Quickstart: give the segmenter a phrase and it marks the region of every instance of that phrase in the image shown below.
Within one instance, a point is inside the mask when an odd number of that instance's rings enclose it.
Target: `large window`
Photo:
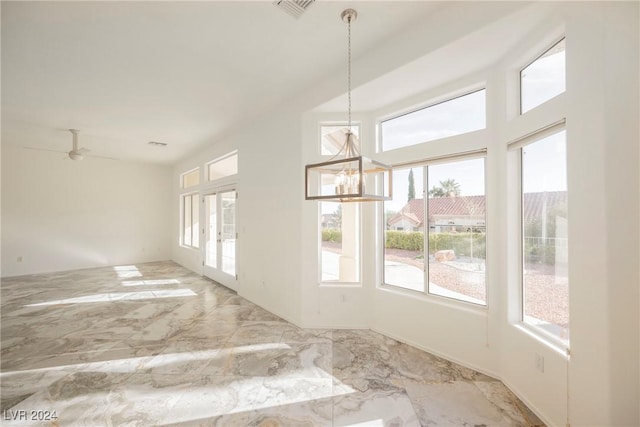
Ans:
[[[425,206],[425,201],[423,197],[424,176],[425,166],[419,166],[414,168],[394,169],[392,178],[393,186],[393,200],[385,201],[383,205],[385,234],[384,257],[384,283],[395,286],[424,293],[425,287],[424,241]]]
[[[199,197],[197,193],[181,194],[181,221],[180,225],[181,233],[181,242],[183,246],[195,248],[199,248]],[[180,175],[180,186],[184,189],[195,187],[200,184],[200,168],[196,168]]]
[[[567,189],[566,150],[566,135],[564,130],[530,143],[521,148],[522,208],[521,222],[522,228],[522,252],[523,266],[522,270],[523,322],[533,325],[565,341],[569,340],[569,301],[568,254]]]
[[[384,203],[385,249],[384,283],[390,285],[450,298],[482,305],[486,304],[485,265],[486,255],[484,157],[446,161],[431,165],[393,170],[394,200]]]
[[[565,91],[566,72],[565,67],[565,39],[563,39],[556,44],[522,70],[520,74],[521,90],[521,113],[523,114],[528,111],[545,102]]]
[[[320,202],[321,232],[321,282],[355,283],[359,282],[360,265],[359,210],[359,203],[348,203]]]
[[[380,126],[381,132],[382,151],[386,151],[452,136],[466,133],[486,128],[485,97],[485,90],[483,89],[402,115],[382,122]]]
[[[182,196],[182,244],[189,247],[198,248],[199,244],[199,194],[188,194]]]
[[[486,252],[484,158],[478,158],[428,166],[429,189],[428,193],[429,249],[429,293],[479,304],[486,304],[485,266]]]
[[[358,203],[319,202],[320,216],[320,250],[321,254],[320,265],[320,282],[325,283],[360,283],[360,209]],[[336,156],[344,146],[348,125],[335,123],[337,124],[321,124],[320,129],[320,155]],[[350,129],[357,138],[360,133],[360,125],[354,124]],[[331,186],[333,191],[333,182]]]

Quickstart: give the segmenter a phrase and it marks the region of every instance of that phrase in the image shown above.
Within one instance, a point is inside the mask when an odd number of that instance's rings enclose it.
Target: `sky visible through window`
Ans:
[[[526,163],[526,168],[523,168],[523,193],[530,193],[552,191],[567,191],[566,164],[566,131],[561,131],[538,141],[523,148],[523,162]]]
[[[381,126],[382,142],[382,152],[394,149],[418,144],[486,128],[485,101],[485,91],[484,89],[437,104],[382,122]]]
[[[521,112],[524,113],[549,100],[559,94],[564,92],[566,83],[565,58],[565,40],[563,39],[546,52],[539,58],[521,71]]]
[[[485,128],[485,91],[483,90],[384,122],[383,131],[383,143],[387,145],[387,149],[397,148],[461,133],[474,129]],[[565,132],[563,131],[542,140],[544,144],[538,144],[534,147],[526,147],[524,151],[527,158],[527,172],[543,179],[524,179],[526,184],[523,192],[566,191],[566,176],[560,172],[566,169],[566,155]],[[478,159],[467,161],[459,161],[431,166],[429,188],[439,185],[439,182],[453,179],[460,185],[461,196],[483,195],[485,190],[484,180],[478,180],[477,164]],[[542,99],[559,90],[564,91],[564,77],[561,86],[558,77],[560,68],[564,76],[564,40],[530,66],[526,69],[530,80],[537,75],[548,75],[547,79],[539,78],[538,83],[543,86],[543,82],[547,82],[547,90],[536,99]],[[393,200],[385,201],[385,210],[399,211],[408,201],[407,187],[410,168],[402,168],[393,170]],[[423,166],[413,167],[415,191],[416,198],[422,198],[424,189]],[[323,213],[330,213],[323,207]],[[477,114],[480,108],[482,114]],[[432,124],[436,129],[431,129]],[[441,106],[447,107],[435,109]]]

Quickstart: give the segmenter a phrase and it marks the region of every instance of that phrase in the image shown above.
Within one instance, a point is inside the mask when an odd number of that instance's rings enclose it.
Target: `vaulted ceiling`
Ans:
[[[227,133],[246,125],[250,120],[276,107],[328,75],[343,72],[346,67],[346,27],[339,17],[341,10],[354,5],[359,14],[353,37],[354,58],[364,55],[408,28],[428,22],[431,15],[451,6],[449,2],[336,2],[318,0],[297,20],[267,1],[149,2],[2,2],[2,144],[69,151],[71,143],[70,128],[80,129],[80,145],[91,149],[94,154],[124,159],[170,164]],[[148,145],[149,140],[166,143],[166,147]]]

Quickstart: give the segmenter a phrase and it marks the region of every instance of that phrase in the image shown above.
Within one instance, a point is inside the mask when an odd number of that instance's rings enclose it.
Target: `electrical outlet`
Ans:
[[[535,367],[540,373],[544,373],[544,357],[537,353],[535,353]]]

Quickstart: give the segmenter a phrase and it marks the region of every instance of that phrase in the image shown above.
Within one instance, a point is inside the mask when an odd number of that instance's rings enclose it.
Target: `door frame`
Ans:
[[[210,267],[206,265],[209,228],[209,219],[206,201],[208,196],[215,196],[216,206],[216,227],[218,230],[222,223],[221,206],[221,201],[220,194],[232,191],[235,191],[237,201],[238,195],[237,185],[235,183],[216,186],[213,186],[202,191],[201,196],[201,216],[203,224],[201,238],[202,275],[211,279],[237,292],[237,280],[238,276],[237,259],[237,242],[238,238],[237,225],[237,205],[234,213],[236,222],[236,237],[235,252],[234,256],[235,260],[235,270],[234,274],[228,274],[222,270],[222,259],[221,242],[216,242],[216,263],[217,267]],[[217,236],[213,237],[217,240]]]

